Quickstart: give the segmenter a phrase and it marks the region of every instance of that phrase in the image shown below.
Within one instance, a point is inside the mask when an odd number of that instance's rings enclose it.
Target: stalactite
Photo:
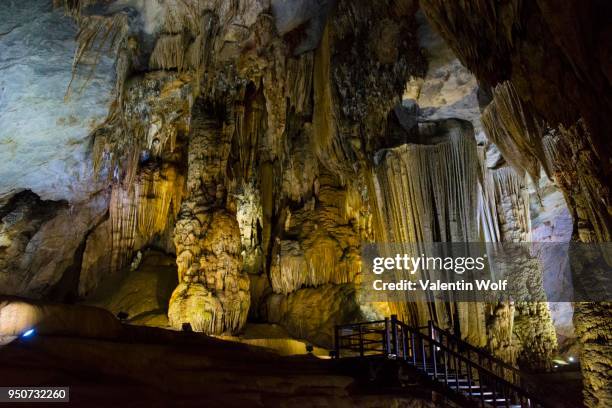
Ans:
[[[472,133],[450,132],[443,141],[432,145],[404,145],[379,152],[376,159],[377,165],[374,170],[374,185],[376,196],[376,240],[380,242],[401,244],[441,242],[478,242],[477,208],[478,163],[476,143]],[[449,308],[440,302],[410,302],[409,297],[406,302],[394,302],[389,306],[404,319],[416,325],[422,325],[432,318],[445,327],[452,327],[455,314],[459,317],[462,335],[475,345],[484,345],[484,313],[482,305],[475,303],[454,302]]]
[[[116,70],[117,74],[115,96],[118,96],[125,80],[126,62],[123,57],[123,51],[126,46],[129,25],[127,15],[121,13],[108,16],[85,16],[81,14],[81,2],[79,6],[67,7],[76,18],[79,25],[79,30],[76,38],[77,46],[72,65],[72,76],[67,88],[65,98],[69,98],[73,90],[73,84],[76,79],[82,77],[82,82],[77,91],[81,92],[88,84],[101,58],[112,53],[116,59]],[[83,78],[80,71],[88,66],[88,71]]]
[[[478,209],[479,207],[479,227],[481,231],[485,242],[493,243],[501,241],[501,235],[499,227],[499,221],[495,203],[497,191],[495,187],[495,183],[492,179],[492,173],[488,172],[486,165],[486,147],[479,147],[479,162],[481,166],[481,175],[482,179],[479,187],[480,191]]]
[[[382,221],[388,220],[389,229],[379,228],[377,240],[381,242],[434,242],[438,241],[459,242],[477,241],[478,235],[477,226],[474,221],[477,210],[477,154],[475,141],[467,136],[454,134],[449,136],[449,140],[433,145],[403,145],[397,148],[381,151],[378,155],[378,165],[375,169],[376,192],[378,200],[378,218]]]
[[[504,257],[522,266],[512,269],[512,275],[508,277],[512,292],[521,294],[531,301],[518,301],[513,304],[505,302],[489,306],[490,310],[487,326],[488,348],[497,356],[513,364],[517,362],[525,367],[541,369],[549,368],[557,345],[555,332],[542,283],[542,270],[538,258],[531,254],[528,246],[498,247],[504,250]],[[531,238],[531,226],[529,208],[529,196],[523,176],[519,175],[513,167],[508,166],[492,169],[486,167],[486,157],[481,157],[481,168],[483,172],[482,198],[480,211],[481,225],[487,224],[488,220],[495,223],[494,228],[488,227],[495,232],[490,242],[529,242]]]
[[[320,185],[317,196],[305,203],[303,207],[290,213],[285,222],[285,232],[298,240],[279,239],[276,243],[276,250],[270,272],[272,288],[276,293],[290,293],[302,287],[316,287],[329,283],[339,284],[354,282],[361,269],[361,261],[360,250],[361,240],[367,238],[369,223],[369,214],[362,211],[362,199],[355,189],[339,186],[337,180],[328,173],[323,172],[318,179]]]
[[[344,252],[338,243],[328,237],[319,236],[316,243],[305,243],[305,245],[315,245],[305,251],[301,247],[299,241],[281,240],[279,253],[270,270],[270,277],[273,290],[277,293],[287,294],[303,287],[316,287],[329,283],[339,284],[353,282],[361,269],[361,259],[357,247],[347,248]]]
[[[174,68],[182,71],[185,67],[185,50],[186,52],[185,38],[183,34],[177,34],[173,35],[166,35],[162,36],[157,40],[149,61],[149,66],[153,69],[162,69],[166,70]]]
[[[483,190],[487,190],[490,193],[493,189],[493,195],[492,200],[487,203],[487,211],[496,213],[495,217],[499,231],[498,241],[515,242],[528,242],[530,238],[531,225],[530,221],[529,204],[529,194],[525,185],[524,179],[516,173],[514,169],[506,166],[498,169],[485,169]]]
[[[134,246],[137,224],[137,206],[130,191],[124,189],[119,185],[112,189],[110,205],[109,209],[111,224],[111,232],[112,236],[111,245],[112,254],[111,269],[117,271],[129,263]]]
[[[337,137],[336,121],[335,117],[335,107],[332,97],[332,91],[330,78],[331,48],[329,36],[329,27],[326,26],[321,42],[315,54],[313,75],[314,95],[313,120],[312,124],[313,128],[313,148],[320,163],[332,172],[339,175],[343,174],[343,170],[342,166],[346,163],[346,155],[340,142]]]
[[[612,214],[612,200],[609,186],[602,183],[599,175],[598,160],[590,142],[590,133],[581,119],[575,125],[568,128],[560,126],[558,130],[550,130],[543,139],[546,162],[550,166],[555,180],[564,192],[569,205],[575,208],[577,221],[578,234],[582,242],[608,242],[612,240],[612,226],[610,222],[610,214]]]
[[[166,231],[168,220],[176,217],[182,197],[183,181],[182,177],[172,165],[167,164],[160,168],[145,168],[130,185],[115,183],[112,188],[109,211],[111,222],[111,230],[112,268],[113,272],[117,272],[130,263],[136,243],[147,243],[156,235]]]
[[[500,150],[505,158],[515,169],[520,174],[525,170],[536,184],[539,179],[541,163],[547,171],[548,167],[544,159],[544,153],[542,145],[542,125],[524,105],[511,82],[507,81],[496,86],[493,90],[493,100],[485,109],[482,115],[482,122],[489,138]]]

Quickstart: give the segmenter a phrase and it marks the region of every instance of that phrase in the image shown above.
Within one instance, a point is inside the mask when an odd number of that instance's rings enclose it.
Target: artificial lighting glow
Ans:
[[[558,368],[559,366],[558,365],[554,365],[554,368]]]
[[[440,347],[438,345],[436,348],[437,351],[440,351]]]
[[[32,336],[35,332],[35,330],[34,329],[30,329],[28,330],[22,334],[22,338],[23,336],[24,338]]]
[[[569,356],[571,357],[568,357],[568,361],[572,362],[576,361],[575,360],[573,356]]]

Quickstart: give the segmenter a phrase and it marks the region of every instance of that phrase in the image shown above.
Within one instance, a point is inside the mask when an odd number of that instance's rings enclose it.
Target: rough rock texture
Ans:
[[[333,347],[334,325],[344,322],[357,320],[361,314],[360,306],[356,301],[355,287],[351,284],[337,285],[328,284],[314,288],[304,288],[297,290],[286,296],[274,294],[267,298],[262,313],[269,322],[282,324],[296,338],[306,338],[321,346],[329,348]]]
[[[112,276],[112,251],[108,251],[108,241],[111,236],[111,224],[108,218],[99,224],[89,235],[85,245],[78,285],[78,296],[85,298],[92,294],[105,279]]]
[[[464,2],[446,2],[439,0],[425,0],[420,3],[428,18],[466,66],[475,73],[481,84],[493,90],[495,113],[490,114],[493,133],[498,133],[511,149],[505,149],[509,161],[515,163],[518,171],[526,171],[534,177],[539,177],[539,171],[533,163],[538,162],[549,171],[563,192],[574,219],[579,238],[584,242],[609,241],[612,228],[609,180],[611,149],[606,136],[611,124],[610,61],[597,44],[609,43],[611,32],[603,20],[611,11],[607,2],[596,2],[586,5],[578,1],[569,1],[561,10],[548,0],[529,2],[512,1],[501,4],[486,0],[472,0]],[[585,403],[589,406],[609,406],[612,397],[608,386],[611,363],[609,349],[610,336],[602,331],[595,331],[595,327],[607,324],[604,316],[609,314],[609,303],[579,305],[576,310],[575,321],[583,345],[582,364],[585,381]],[[501,133],[493,130],[493,126],[502,126]]]
[[[176,263],[174,258],[156,250],[150,250],[144,252],[141,256],[139,264],[131,270],[112,279],[106,279],[89,298],[87,303],[110,311],[116,316],[121,312],[127,314],[125,318],[127,323],[160,327],[168,327],[167,311],[169,299],[177,283]]]
[[[106,119],[113,83],[112,60],[106,55],[101,55],[96,69],[89,81],[90,86],[64,100],[68,83],[71,77],[72,61],[76,46],[74,38],[78,29],[74,22],[60,10],[53,10],[52,1],[32,1],[4,2],[0,8],[0,102],[0,168],[0,200],[27,188],[45,200],[78,202],[86,199],[100,188],[93,180],[93,170],[88,152],[90,144],[90,132]]]
[[[413,100],[418,106],[418,120],[460,119],[470,121],[474,128],[475,135],[480,138],[479,134],[483,131],[480,116],[480,111],[478,99],[478,85],[476,77],[466,68],[440,36],[431,26],[421,11],[417,12],[418,29],[418,41],[427,60],[427,70],[424,77],[411,77],[404,92],[402,103],[406,105]]]
[[[77,293],[80,265],[88,233],[103,219],[108,203],[108,195],[103,192],[93,197],[91,201],[69,206],[66,202],[43,201],[35,194],[28,190],[15,195],[0,206],[0,293],[38,298],[42,297],[60,300],[75,300]]]

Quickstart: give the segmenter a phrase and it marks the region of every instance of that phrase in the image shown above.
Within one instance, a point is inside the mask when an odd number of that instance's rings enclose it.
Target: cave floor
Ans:
[[[354,378],[336,373],[333,369],[333,362],[306,355],[289,357],[283,357],[258,347],[215,339],[200,334],[176,332],[154,328],[127,326],[121,336],[115,339],[100,339],[54,336],[36,336],[26,339],[18,339],[0,348],[0,379],[3,386],[70,386],[71,406],[108,407],[125,406],[205,406],[226,407],[275,406],[324,407],[361,406],[365,407],[384,406],[426,407],[435,406],[431,401],[431,392],[422,389],[418,397],[409,392],[401,394],[391,392],[387,395],[365,392],[356,387]]]

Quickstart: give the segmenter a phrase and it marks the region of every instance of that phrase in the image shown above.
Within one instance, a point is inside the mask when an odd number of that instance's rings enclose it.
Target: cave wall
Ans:
[[[78,293],[81,298],[95,296],[108,280],[138,266],[140,251],[152,246],[170,252],[176,251],[179,284],[170,300],[169,324],[178,329],[185,323],[208,333],[239,332],[249,313],[251,318],[283,323],[295,335],[305,335],[312,326],[312,338],[329,346],[333,324],[359,317],[353,286],[360,272],[360,244],[373,238],[368,192],[368,157],[383,145],[387,113],[398,102],[408,77],[422,74],[424,63],[416,41],[415,2],[391,1],[357,5],[349,2],[268,2],[246,1],[217,5],[194,1],[153,5],[120,1],[102,4],[91,2],[57,2],[80,26],[68,92],[89,87],[99,54],[114,56],[116,73],[109,115],[93,132],[91,158],[97,179],[110,191],[108,213],[85,241]],[[314,317],[302,303],[307,297],[320,300],[305,302],[325,309],[329,315]],[[374,10],[386,10],[373,20]],[[103,242],[111,241],[110,255]]]
[[[546,0],[530,2],[510,1],[503,4],[485,0],[475,0],[464,2],[446,2],[439,0],[421,1],[421,7],[431,23],[443,37],[461,60],[476,76],[485,90],[489,89],[492,102],[485,110],[484,120],[488,119],[487,133],[518,172],[527,172],[537,184],[542,166],[562,190],[574,220],[574,237],[584,242],[605,242],[610,240],[610,145],[606,141],[610,126],[610,61],[602,44],[610,43],[610,30],[604,19],[610,14],[610,3],[600,1],[585,2],[569,1],[559,8]],[[585,386],[585,402],[589,407],[610,405],[609,374],[609,329],[606,317],[609,312],[609,303],[582,303],[576,305],[574,323],[583,348],[581,359]]]

